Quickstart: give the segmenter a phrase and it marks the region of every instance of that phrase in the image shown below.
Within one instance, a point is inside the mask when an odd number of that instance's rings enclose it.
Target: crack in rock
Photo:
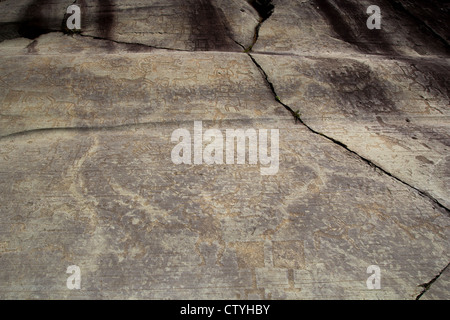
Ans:
[[[275,7],[271,0],[248,0],[248,1],[258,13],[263,20],[266,20],[271,16],[274,11]]]
[[[125,45],[129,47],[135,51],[140,51],[140,49],[150,49],[167,50],[181,52],[191,52],[187,50],[186,50],[164,47],[154,46],[141,43],[125,42],[102,37],[94,36],[82,33],[79,34],[79,36],[93,39],[95,40],[99,40],[106,41],[110,43]]]
[[[252,44],[247,48],[244,50],[247,52],[251,52],[254,46],[258,40],[259,36],[260,29],[265,21],[270,18],[270,17],[273,13],[275,9],[275,7],[271,0],[248,0],[249,3],[253,6],[260,16],[260,20],[256,27],[255,28],[253,40]]]
[[[426,283],[419,285],[419,286],[424,288],[420,294],[416,297],[416,300],[420,300],[420,299],[426,292],[430,290],[430,289],[434,282],[435,283],[446,270],[449,267],[450,263],[446,265],[446,267],[439,272],[432,280],[427,283]]]
[[[77,132],[102,132],[107,131],[135,129],[145,128],[157,125],[172,123],[178,123],[175,121],[148,121],[150,122],[128,123],[114,125],[94,126],[55,127],[50,127],[38,128],[20,131],[7,134],[0,136],[0,141],[7,139],[10,139],[30,135],[37,133],[74,131]]]
[[[354,155],[367,164],[376,170],[377,170],[410,188],[414,190],[423,197],[427,199],[432,201],[435,205],[439,207],[445,211],[447,216],[450,217],[450,209],[441,203],[430,194],[408,183],[397,177],[372,161],[364,157],[353,150],[343,143],[323,133],[319,132],[315,130],[304,122],[301,118],[298,112],[296,112],[289,106],[282,102],[280,98],[277,94],[273,84],[269,79],[267,74],[259,63],[255,59],[250,53],[247,53],[250,58],[258,69],[259,69],[271,91],[276,101],[280,104],[291,113],[295,120],[295,122],[299,122],[314,134],[321,136],[326,139],[343,148],[347,151]]]

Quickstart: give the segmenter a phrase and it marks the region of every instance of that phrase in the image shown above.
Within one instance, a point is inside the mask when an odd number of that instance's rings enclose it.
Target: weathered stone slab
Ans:
[[[181,127],[192,131],[191,123],[151,123],[142,127],[95,130],[49,130],[0,139],[0,151],[2,220],[0,236],[1,298],[217,298],[391,298],[410,299],[418,295],[422,289],[417,285],[428,281],[448,261],[449,218],[428,199],[389,177],[374,170],[358,158],[332,143],[289,121],[248,121],[204,122],[204,128],[280,128],[280,169],[277,175],[261,177],[259,165],[174,165],[169,157],[174,144],[170,141],[171,133]],[[82,270],[82,290],[73,292],[66,288],[66,267],[77,264]],[[382,290],[369,291],[366,287],[366,267],[378,264],[382,271]]]
[[[253,7],[244,0],[169,0],[161,1],[157,0],[138,2],[133,0],[117,1],[69,1],[41,0],[39,1],[8,1],[0,2],[0,23],[3,27],[0,33],[0,40],[20,37],[35,38],[40,35],[52,31],[62,31],[66,29],[65,24],[66,10],[68,6],[74,4],[79,6],[81,10],[81,34],[113,40],[121,42],[145,44],[150,46],[183,50],[210,51],[238,51],[242,49],[235,41],[245,46],[249,46],[253,41],[254,31],[260,17]]]
[[[12,1],[6,0],[0,2],[0,41],[22,37],[29,38],[35,38],[43,34],[50,32],[62,31],[63,27],[63,22],[67,7],[74,3],[73,1],[67,0],[28,0]]]
[[[260,72],[247,55],[235,53],[189,53],[160,51],[137,47],[117,44],[110,48],[109,43],[95,40],[78,36],[71,37],[60,34],[49,34],[42,37],[26,46],[22,41],[10,40],[18,45],[14,52],[8,42],[0,47],[0,58],[2,62],[0,69],[0,100],[3,108],[0,117],[0,134],[5,135],[29,130],[60,127],[103,127],[150,122],[197,120],[244,119],[266,118],[274,115],[273,109],[284,109],[274,101],[271,93],[265,85]],[[289,114],[282,110],[286,119]]]
[[[76,1],[82,8],[84,24],[80,35],[63,35],[64,13],[70,1],[0,1],[0,252],[0,299],[416,299],[448,299],[447,271],[435,277],[450,262],[449,182],[449,70],[446,29],[438,26],[446,14],[437,14],[435,23],[429,21],[438,3],[430,1],[423,16],[412,1],[379,1],[383,14],[383,30],[370,34],[365,28],[367,1],[274,1],[275,9],[271,17],[261,1],[240,0],[156,1]],[[187,129],[194,141],[190,160],[196,162],[195,142],[199,137],[194,128],[201,120],[202,130],[217,129],[225,136],[226,129],[279,129],[279,162],[273,175],[263,175],[264,164],[259,153],[257,164],[249,164],[250,149],[245,154],[246,164],[174,164],[172,134],[179,129]],[[69,290],[67,268],[74,265],[81,268],[81,290]],[[367,267],[374,265],[380,267],[381,288],[369,290]],[[304,124],[297,122],[279,100],[300,114]],[[260,18],[269,18],[259,27]],[[208,139],[197,145],[208,146]]]
[[[448,267],[440,274],[436,276],[440,276],[433,282],[425,293],[421,296],[421,300],[450,300],[450,291],[449,293],[450,281],[449,271]]]
[[[448,169],[450,165],[449,151],[450,145],[450,100],[448,76],[450,69],[447,60],[413,60],[409,59],[395,60],[356,58],[352,59],[272,56],[253,55],[267,74],[281,100],[295,110],[299,110],[304,121],[315,130],[344,143],[352,150],[370,160],[402,180],[430,194],[446,206],[450,205],[449,193],[450,183]]]
[[[448,56],[450,52],[448,43],[444,40],[440,34],[445,34],[441,29],[431,28],[428,24],[407,10],[413,8],[415,12],[424,11],[425,8],[433,8],[434,28],[435,24],[447,25],[448,8],[437,1],[408,1],[397,1],[382,0],[375,2],[367,0],[360,1],[326,0],[300,1],[274,0],[275,10],[272,16],[264,23],[259,31],[259,38],[253,50],[257,52],[278,52],[319,55],[332,55],[337,54],[352,55],[356,53],[386,55],[390,56],[403,55],[415,56],[430,55]],[[381,29],[369,30],[366,24],[370,16],[367,12],[368,7],[375,4],[380,8],[382,17]]]

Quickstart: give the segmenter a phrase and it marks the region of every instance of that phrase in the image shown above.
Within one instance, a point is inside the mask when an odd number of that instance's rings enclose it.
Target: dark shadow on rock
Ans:
[[[112,39],[112,34],[114,23],[114,1],[108,0],[98,0],[98,9],[95,13],[95,18],[94,22],[98,31],[98,38],[105,39]],[[80,7],[81,11],[81,30],[83,30],[83,26],[88,20],[89,14],[92,9],[89,9],[85,0],[77,0],[74,4]],[[66,28],[66,22],[70,14],[66,14],[63,21],[62,28],[65,31],[70,34],[72,32]]]
[[[332,1],[328,0],[314,0],[319,9],[321,14],[325,17],[328,23],[340,39],[353,45],[364,53],[379,53],[393,55],[395,51],[382,30],[369,30],[366,26],[366,22],[369,16],[366,13],[366,8],[362,6],[357,6],[354,2],[350,1],[336,0]]]
[[[352,18],[352,24],[358,30],[357,35],[357,45],[371,53],[379,53],[389,55],[397,55],[396,51],[392,45],[388,35],[385,33],[384,29],[375,29],[371,30],[366,27],[368,17],[366,6],[360,6],[357,1],[336,0],[340,8],[344,11],[346,15]]]
[[[331,59],[319,59],[323,67],[322,76],[322,80],[332,86],[336,94],[336,100],[341,109],[342,113],[347,116],[363,117],[367,115],[394,114],[401,114],[394,101],[391,94],[394,90],[393,86],[389,83],[379,78],[377,74],[367,65],[360,62],[349,60],[341,65],[337,65],[335,60]]]
[[[194,51],[232,51],[236,49],[236,45],[232,39],[229,25],[222,11],[216,8],[211,2],[211,0],[191,0],[187,2],[189,18],[191,30],[190,40],[194,45]]]
[[[20,37],[19,33],[18,32],[18,24],[13,22],[11,23],[0,23],[0,42],[7,40],[14,39]]]
[[[267,19],[271,16],[274,11],[275,8],[272,2],[272,0],[248,0],[248,1],[254,8],[259,14],[262,20],[266,20]]]
[[[427,0],[410,1],[406,0],[380,0],[376,3],[382,11],[382,28],[370,30],[365,26],[369,16],[366,12],[368,6],[360,4],[356,1],[340,0],[314,0],[318,8],[339,39],[351,44],[363,53],[374,54],[382,54],[394,56],[399,56],[396,47],[406,45],[421,55],[432,54],[440,54],[449,55],[450,47],[446,39],[449,33],[447,25],[448,15],[444,14],[449,11],[444,4],[440,4],[435,1]],[[383,24],[390,24],[396,22],[400,27],[399,31],[407,42],[401,43],[395,43],[391,33],[386,32]],[[440,22],[433,21],[433,17]],[[391,28],[395,27],[395,24]]]
[[[25,38],[34,39],[42,35],[50,32],[61,31],[70,33],[66,27],[67,18],[71,15],[66,13],[66,8],[62,11],[59,16],[55,14],[54,8],[55,4],[55,0],[36,0],[26,7],[23,15],[18,23],[18,35]],[[99,37],[110,40],[114,23],[114,1],[110,0],[98,0],[98,10],[95,14],[96,20],[95,20],[99,33]],[[80,7],[82,16],[82,28],[89,9],[85,0],[81,0],[74,3]]]
[[[398,18],[404,21],[405,28],[407,28],[408,40],[414,43],[414,39],[427,45],[421,47],[413,46],[413,49],[420,54],[428,54],[426,53],[437,54],[450,55],[450,46],[448,41],[450,33],[450,29],[448,21],[449,17],[449,10],[450,6],[448,1],[421,0],[407,1],[389,0],[391,1],[383,0],[386,2],[385,7],[390,6]]]
[[[87,9],[87,8],[86,4],[84,0],[80,0],[82,1],[75,1],[74,4],[80,7],[81,15],[81,29],[83,29],[83,23],[84,25]],[[61,28],[62,31],[67,34],[72,34],[75,32],[73,31],[68,29],[67,26],[67,21],[70,16],[71,16],[71,12],[70,14],[65,11],[64,18],[62,21]]]
[[[99,10],[97,14],[96,22],[100,33],[100,37],[104,39],[111,39],[112,31],[114,24],[114,5],[115,7],[114,1],[108,0],[99,0]]]
[[[48,0],[37,0],[28,5],[18,25],[18,32],[20,36],[30,39],[34,39],[44,34],[54,31],[60,31],[61,20],[53,18],[52,16],[54,1]],[[63,11],[61,16],[63,18]]]

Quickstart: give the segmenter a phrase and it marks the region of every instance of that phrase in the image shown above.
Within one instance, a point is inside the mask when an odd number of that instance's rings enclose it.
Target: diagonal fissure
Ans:
[[[376,170],[377,170],[419,193],[423,197],[431,201],[437,206],[444,210],[450,218],[450,209],[440,202],[427,192],[416,187],[408,183],[397,177],[385,169],[351,149],[347,145],[340,141],[321,132],[317,131],[305,123],[301,118],[299,112],[294,111],[291,107],[281,101],[280,97],[277,94],[275,88],[273,84],[269,79],[267,74],[262,67],[250,53],[247,53],[250,58],[255,65],[259,70],[263,76],[267,85],[270,89],[277,103],[281,104],[285,109],[289,111],[294,118],[295,122],[299,122],[301,124],[314,134],[322,137],[343,148],[347,151],[354,155],[367,164]]]
[[[247,48],[244,50],[247,52],[251,52],[253,48],[257,42],[259,37],[259,33],[262,26],[266,20],[270,18],[273,13],[275,9],[275,7],[271,0],[252,0],[248,2],[255,8],[255,9],[258,13],[260,17],[260,21],[259,22],[255,28],[252,44]]]
[[[446,267],[439,272],[432,280],[427,283],[426,283],[419,285],[419,286],[424,288],[420,294],[416,297],[416,300],[420,300],[423,295],[429,291],[431,287],[440,277],[446,270],[449,267],[450,263],[446,265]]]

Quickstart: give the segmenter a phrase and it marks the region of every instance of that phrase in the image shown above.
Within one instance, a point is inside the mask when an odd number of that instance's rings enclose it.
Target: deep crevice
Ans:
[[[258,40],[259,36],[260,29],[264,22],[271,17],[275,9],[275,7],[271,0],[252,0],[248,2],[255,8],[255,9],[258,13],[260,17],[260,21],[259,22],[255,28],[252,45],[244,50],[247,52],[251,52],[254,46]]]
[[[425,198],[431,201],[438,207],[444,210],[449,218],[450,216],[450,209],[441,203],[431,195],[425,191],[419,189],[395,176],[370,160],[362,156],[348,147],[348,146],[341,142],[323,133],[319,132],[315,130],[304,122],[301,118],[298,112],[296,112],[289,106],[282,102],[280,98],[277,94],[273,84],[270,81],[267,74],[261,66],[250,53],[247,53],[250,58],[258,69],[259,69],[272,93],[276,102],[280,104],[291,113],[295,120],[295,122],[299,122],[304,126],[311,132],[324,138],[343,148],[347,151],[354,155],[367,164],[371,167],[375,169],[408,187],[416,191],[420,195]]]
[[[267,19],[271,16],[273,12],[275,7],[271,0],[249,0],[248,2],[253,6],[263,20]]]
[[[427,283],[426,283],[419,285],[419,286],[424,288],[420,294],[416,297],[416,300],[420,300],[420,299],[431,287],[439,278],[446,270],[449,267],[450,263],[446,265],[446,267],[439,272],[432,280]]]

